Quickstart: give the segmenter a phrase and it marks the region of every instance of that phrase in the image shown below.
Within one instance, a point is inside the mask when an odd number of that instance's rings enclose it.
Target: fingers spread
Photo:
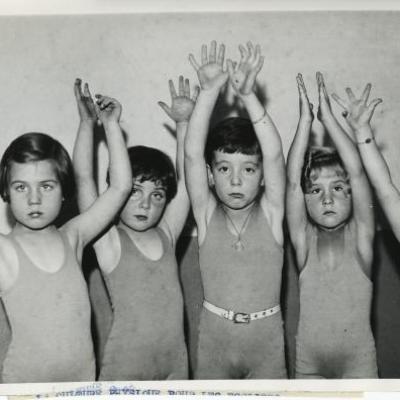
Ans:
[[[184,90],[184,96],[190,98],[190,84],[189,79],[185,79]]]
[[[208,47],[204,44],[203,43],[201,50],[201,59],[202,65],[204,65],[208,63],[207,48]]]
[[[196,71],[198,71],[200,69],[200,65],[197,62],[193,55],[194,54],[189,54],[189,61],[192,66],[195,70]]]
[[[365,87],[363,92],[362,94],[361,101],[365,103],[365,105],[368,100],[368,98],[370,94],[371,88],[372,87],[370,83],[368,83]]]
[[[217,60],[217,64],[221,65],[222,66],[224,61],[225,55],[225,45],[223,44],[221,44],[219,48],[218,56]]]
[[[169,83],[169,87],[171,98],[173,99],[177,97],[177,95],[173,81],[171,79],[167,82]]]
[[[216,61],[216,42],[214,39],[211,43],[210,49],[209,60],[210,63],[215,63]]]
[[[348,105],[347,102],[340,98],[336,93],[332,93],[332,95],[331,95],[335,102],[344,109],[347,110]]]
[[[351,88],[349,87],[348,86],[345,90],[348,96],[351,101],[355,101],[356,99],[356,98]]]

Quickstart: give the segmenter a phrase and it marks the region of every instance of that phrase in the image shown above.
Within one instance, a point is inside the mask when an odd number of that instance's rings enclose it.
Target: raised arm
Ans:
[[[351,89],[347,87],[346,91],[348,96],[347,100],[343,100],[336,94],[331,95],[334,99],[344,110],[343,115],[355,134],[358,148],[364,166],[370,180],[376,192],[378,198],[397,239],[400,240],[400,193],[392,181],[389,169],[375,141],[374,135],[370,125],[371,118],[377,105],[381,103],[381,99],[377,98],[369,102],[369,97],[371,89],[371,84],[367,84],[361,98],[357,99]]]
[[[162,102],[157,103],[176,124],[176,138],[177,142],[176,161],[176,166],[178,182],[178,189],[175,197],[168,206],[160,223],[160,227],[169,235],[173,244],[175,244],[184,226],[189,211],[190,205],[185,182],[184,163],[184,142],[189,122],[199,91],[199,87],[196,87],[193,96],[190,98],[190,84],[188,79],[184,80],[183,76],[179,76],[179,88],[177,93],[172,80],[169,80],[169,85],[171,97],[171,107]]]
[[[282,222],[284,214],[285,178],[285,164],[282,149],[281,138],[272,120],[267,111],[259,101],[254,91],[257,76],[263,65],[264,58],[260,53],[260,47],[258,44],[254,49],[253,43],[247,42],[247,48],[241,45],[239,47],[241,55],[240,61],[235,67],[231,59],[227,62],[231,85],[244,104],[254,127],[256,135],[260,144],[263,157],[263,164],[264,180],[265,184],[262,203],[270,221],[272,230],[277,241],[281,244],[283,244]]]
[[[353,217],[357,227],[359,246],[365,245],[366,249],[359,252],[364,255],[371,251],[370,246],[374,233],[374,213],[372,205],[372,195],[369,183],[363,167],[359,153],[355,144],[352,140],[339,124],[332,112],[329,99],[322,74],[317,72],[317,81],[319,93],[319,106],[318,117],[324,125],[328,132],[343,162],[345,168],[350,178],[353,207]],[[362,113],[359,112],[357,118],[363,118]],[[354,109],[354,118],[355,116],[356,111]]]
[[[287,161],[286,213],[289,234],[296,251],[297,262],[299,269],[303,269],[307,256],[306,229],[309,224],[305,204],[303,191],[301,185],[303,165],[306,152],[309,145],[309,141],[312,124],[314,116],[312,110],[312,105],[309,101],[301,73],[296,76],[299,95],[299,106],[300,114],[296,132],[289,151]]]
[[[74,146],[73,155],[73,160],[74,172],[77,188],[77,199],[80,212],[82,212],[90,207],[98,197],[98,193],[93,173],[93,140],[94,128],[98,118],[95,105],[89,90],[89,85],[85,83],[83,92],[80,79],[76,79],[74,86],[74,92],[77,103],[80,119],[78,131]]]
[[[192,54],[189,57],[190,62],[196,71],[198,76],[201,88],[198,98],[188,125],[188,130],[185,141],[185,165],[186,183],[194,214],[198,230],[198,240],[201,244],[205,236],[207,221],[207,213],[208,207],[213,198],[208,185],[207,172],[207,168],[204,156],[204,152],[209,128],[210,119],[220,91],[225,84],[228,78],[228,73],[223,70],[224,57],[225,53],[225,46],[221,44],[217,55],[216,42],[212,41],[210,51],[208,55],[206,45],[202,45],[202,61],[199,65]]]
[[[110,184],[106,191],[100,195],[90,207],[77,217],[70,221],[69,227],[76,230],[78,233],[79,243],[82,247],[92,240],[104,230],[113,220],[125,201],[131,189],[132,182],[130,165],[123,136],[119,124],[119,120],[121,112],[121,107],[117,100],[100,95],[96,95],[99,110],[98,114],[105,131],[109,154],[109,168]]]

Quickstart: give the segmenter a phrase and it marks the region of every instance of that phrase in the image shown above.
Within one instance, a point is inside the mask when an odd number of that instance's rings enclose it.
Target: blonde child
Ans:
[[[145,380],[188,379],[188,364],[183,325],[183,301],[175,254],[176,243],[185,222],[189,208],[189,202],[186,190],[183,169],[183,141],[196,97],[190,98],[189,81],[180,76],[178,94],[175,89],[173,82],[169,81],[172,103],[170,107],[163,102],[158,103],[176,123],[177,143],[177,182],[173,164],[167,155],[157,149],[141,146],[135,146],[127,149],[130,163],[128,167],[132,172],[131,192],[119,216],[118,226],[112,226],[94,245],[99,264],[110,294],[113,310],[113,324],[106,345],[100,371],[99,380]],[[79,134],[74,159],[78,188],[78,202],[81,210],[85,210],[97,196],[93,175],[93,127],[96,119],[89,90],[84,98],[77,96],[78,104],[88,112],[81,115],[82,128]],[[126,157],[126,150],[121,150],[121,157]]]
[[[287,170],[287,218],[291,240],[294,246],[299,270],[300,300],[300,313],[296,344],[296,378],[377,378],[377,370],[375,345],[370,324],[370,311],[373,287],[370,279],[373,253],[374,219],[371,203],[371,191],[357,149],[352,141],[337,122],[331,110],[322,75],[317,73],[319,97],[318,117],[326,129],[336,148],[308,148],[309,138],[313,117],[312,107],[309,102],[302,77],[298,75],[297,79],[300,101],[300,117],[295,137],[289,152]]]
[[[197,72],[201,87],[201,91],[191,118],[185,145],[185,167],[188,189],[197,226],[201,275],[204,289],[204,299],[199,328],[199,339],[195,379],[239,379],[286,378],[282,321],[280,310],[281,273],[283,260],[283,239],[282,224],[284,209],[285,170],[280,137],[269,115],[257,98],[253,90],[257,76],[263,64],[259,46],[240,46],[241,60],[236,66],[228,59],[228,72],[223,69],[225,47],[221,44],[217,55],[216,42],[212,41],[209,54],[206,45],[202,46],[202,60],[200,65],[191,54],[190,61]],[[228,79],[236,94],[244,103],[250,118],[229,118],[219,123],[209,132],[210,117],[222,87],[227,83]]]
[[[112,155],[110,187],[85,212],[67,222],[58,230],[53,223],[58,216],[64,200],[70,199],[74,194],[74,185],[72,164],[66,150],[58,141],[43,133],[27,133],[14,140],[5,151],[0,164],[0,190],[2,198],[8,203],[15,222],[10,235],[0,235],[0,287],[2,298],[11,328],[12,338],[2,369],[2,383],[23,382],[89,381],[95,380],[95,366],[90,328],[90,307],[86,284],[80,266],[83,248],[109,224],[122,204],[128,192],[130,177],[126,167],[126,159]],[[108,142],[113,147],[123,146],[123,142],[117,121],[120,111],[113,101],[99,95],[99,117],[105,129]]]

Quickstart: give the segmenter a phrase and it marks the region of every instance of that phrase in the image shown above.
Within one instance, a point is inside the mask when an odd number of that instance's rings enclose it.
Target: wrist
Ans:
[[[93,119],[82,119],[81,117],[80,122],[80,124],[84,126],[93,126],[95,125],[97,120]]]
[[[118,126],[119,128],[119,120],[104,120],[106,121],[101,121],[104,127],[113,127]]]

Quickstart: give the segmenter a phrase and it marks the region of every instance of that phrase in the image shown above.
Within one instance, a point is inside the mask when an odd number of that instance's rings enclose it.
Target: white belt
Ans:
[[[261,319],[271,316],[279,312],[281,309],[280,305],[275,306],[271,308],[252,313],[236,312],[232,310],[227,310],[223,308],[214,305],[203,299],[203,307],[209,311],[219,316],[234,322],[235,323],[250,323],[250,321]]]

